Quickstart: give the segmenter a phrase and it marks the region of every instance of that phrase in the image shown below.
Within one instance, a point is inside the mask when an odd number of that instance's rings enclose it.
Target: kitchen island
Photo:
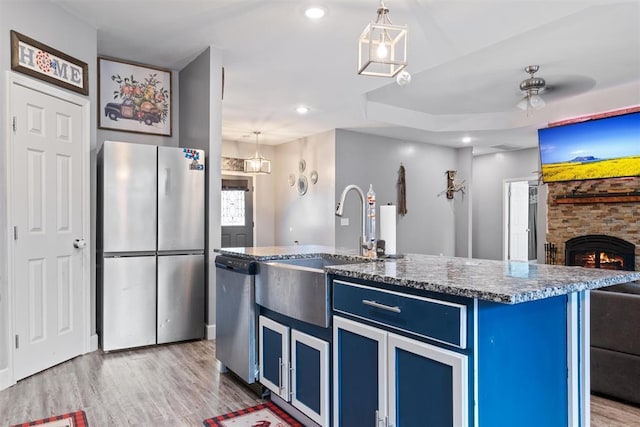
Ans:
[[[315,246],[294,246],[269,248],[225,248],[221,253],[267,262],[297,258],[330,257],[347,259],[354,263],[325,267],[331,306],[331,334],[323,340],[330,354],[331,375],[325,375],[326,389],[333,391],[326,401],[319,399],[332,415],[315,419],[318,424],[340,426],[380,425],[389,426],[589,426],[589,290],[640,279],[640,272],[617,271],[411,254],[399,259],[365,260],[347,251]]]

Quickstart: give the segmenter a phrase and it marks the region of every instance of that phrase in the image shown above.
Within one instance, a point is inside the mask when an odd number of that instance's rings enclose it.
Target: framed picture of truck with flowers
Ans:
[[[122,131],[167,136],[172,136],[172,120],[171,71],[147,65],[133,63],[111,58],[98,57],[98,97],[99,101],[98,122],[99,128]]]

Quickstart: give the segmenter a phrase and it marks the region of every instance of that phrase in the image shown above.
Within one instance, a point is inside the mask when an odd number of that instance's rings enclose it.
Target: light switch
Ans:
[[[348,226],[349,224],[349,218],[341,218],[340,223],[341,226]]]

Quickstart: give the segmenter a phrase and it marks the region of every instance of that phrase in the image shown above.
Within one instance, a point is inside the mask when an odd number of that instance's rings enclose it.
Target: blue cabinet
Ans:
[[[464,351],[467,347],[467,305],[388,291],[339,280],[333,280],[333,311],[339,315],[333,315],[333,385],[334,427],[458,427],[470,425],[469,414],[470,391],[469,384],[469,360]],[[449,348],[432,343],[445,343]],[[460,349],[454,352],[451,347]],[[341,315],[357,319],[352,320]]]
[[[390,333],[387,340],[388,356],[388,425],[402,427],[456,427],[469,425],[468,412],[467,356],[411,339]]]
[[[329,410],[330,406],[329,389],[329,343],[318,338],[281,324],[264,316],[259,316],[259,332],[260,348],[259,352],[260,370],[260,382],[266,387],[286,401],[290,402],[295,407],[312,420],[321,426],[329,426]]]
[[[329,344],[325,341],[293,329],[291,333],[291,404],[321,426],[329,426]]]
[[[270,390],[285,400],[289,402],[289,370],[290,366],[289,359],[289,328],[264,316],[259,316],[259,379],[262,384]]]
[[[379,329],[340,317],[333,316],[333,373],[334,377],[333,398],[333,426],[378,426],[378,420],[384,420],[386,416],[387,388],[387,356],[386,347],[387,333]]]

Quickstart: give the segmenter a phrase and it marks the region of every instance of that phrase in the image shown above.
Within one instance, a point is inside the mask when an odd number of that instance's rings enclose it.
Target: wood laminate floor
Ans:
[[[258,395],[230,374],[219,374],[215,358],[215,342],[202,340],[105,354],[100,351],[81,356],[28,378],[9,388],[0,392],[0,427],[34,420],[82,409],[86,411],[89,427],[124,426],[201,426],[204,419],[257,404],[262,401]],[[592,395],[592,427],[625,427],[640,426],[640,408],[605,399]]]
[[[203,340],[176,344],[157,346],[128,351],[105,353],[98,351],[81,356],[20,381],[15,385],[0,392],[0,426],[5,427],[14,424],[79,410],[85,410],[89,427],[118,426],[202,426],[202,420],[256,404],[261,401],[258,395],[229,374],[220,374],[217,369],[214,342]]]

